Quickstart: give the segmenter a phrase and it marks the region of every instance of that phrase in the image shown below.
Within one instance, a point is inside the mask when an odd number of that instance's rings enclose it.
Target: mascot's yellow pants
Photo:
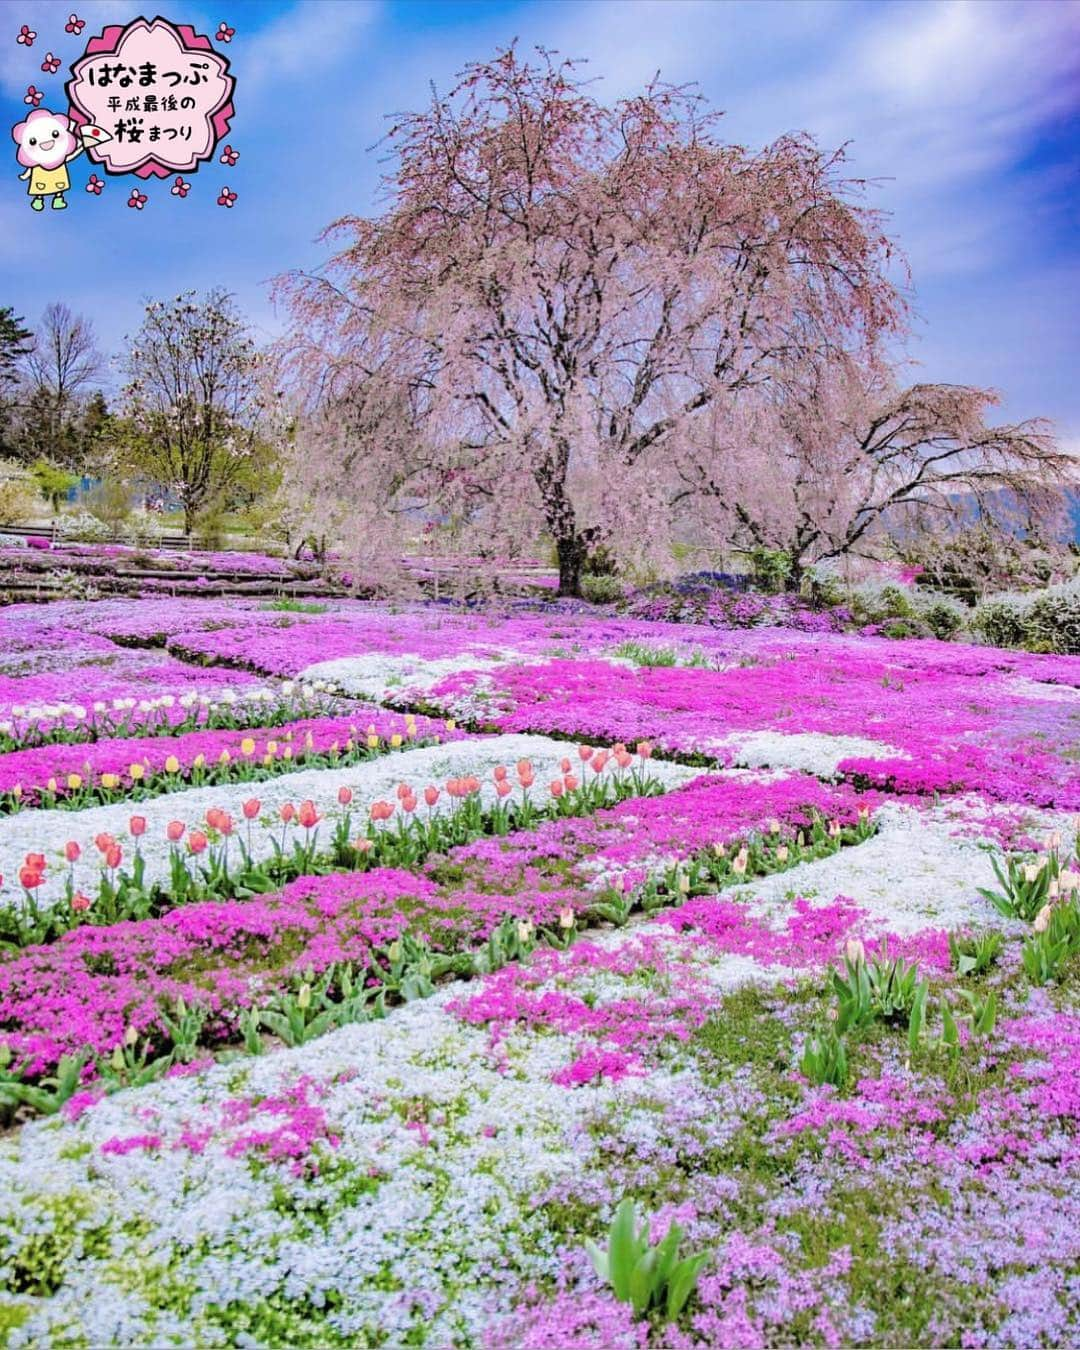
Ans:
[[[67,191],[70,185],[69,173],[66,164],[54,169],[46,169],[39,167],[33,167],[28,182],[28,192],[32,195],[47,195],[61,193]]]

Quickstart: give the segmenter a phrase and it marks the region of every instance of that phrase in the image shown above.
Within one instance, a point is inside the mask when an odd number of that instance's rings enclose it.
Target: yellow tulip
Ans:
[[[118,776],[112,773],[103,773],[101,776],[101,785],[107,789],[115,789],[119,784],[119,780]]]
[[[402,743],[402,735],[396,733],[391,736],[390,744],[394,748],[399,748]]]
[[[83,779],[78,773],[70,773],[67,777],[67,787],[71,790],[77,790],[83,785]]]
[[[379,739],[377,735],[367,735],[367,744],[369,748],[374,749],[378,748],[379,744]]]
[[[51,793],[55,793],[58,786],[56,778],[51,778],[47,780],[47,791]]]
[[[446,730],[451,732],[456,729],[456,725],[455,721],[451,719],[447,719],[445,723]]]
[[[253,738],[249,737],[245,737],[241,742],[240,747],[242,753],[246,756],[250,756],[254,754],[255,750],[255,742]]]
[[[272,756],[277,753],[278,745],[277,740],[269,740],[267,743],[267,752]]]
[[[201,768],[205,766],[205,756],[201,753],[194,758],[193,767],[197,768]]]
[[[146,773],[143,765],[139,763],[131,763],[128,770],[129,776],[133,781],[138,781],[142,779]]]
[[[171,755],[166,758],[164,765],[165,771],[169,774],[177,774],[180,770],[180,765],[179,761],[175,755]]]

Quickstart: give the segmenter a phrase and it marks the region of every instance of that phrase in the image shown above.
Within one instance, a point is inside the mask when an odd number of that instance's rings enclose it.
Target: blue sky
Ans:
[[[485,57],[514,38],[587,59],[602,95],[613,98],[637,88],[658,69],[672,82],[694,81],[724,114],[728,138],[755,147],[791,129],[808,129],[827,147],[850,141],[852,172],[882,181],[872,194],[909,257],[915,285],[916,327],[908,350],[921,378],[983,384],[1001,389],[1009,417],[1051,416],[1065,441],[1080,448],[1080,0],[477,0],[219,0],[161,0],[148,8],[123,0],[5,0],[0,9],[0,96],[9,126],[26,114],[22,99],[29,82],[46,91],[46,105],[60,111],[66,68],[101,25],[159,11],[212,36],[222,19],[237,29],[228,51],[237,80],[232,143],[242,154],[237,167],[204,166],[184,201],[156,183],[144,212],[127,209],[128,179],[110,179],[100,199],[85,193],[86,160],[75,166],[69,211],[31,213],[12,151],[0,190],[0,300],[32,320],[57,298],[92,317],[107,349],[138,325],[142,298],[219,284],[232,288],[264,337],[278,331],[266,282],[289,267],[317,265],[326,255],[315,236],[336,215],[373,210],[380,168],[374,144],[385,129],[385,114],[423,104],[431,81],[446,89],[464,62]],[[81,39],[63,33],[71,9],[88,21]],[[39,33],[31,51],[13,40],[24,21]],[[214,204],[223,183],[239,194],[231,212]],[[55,77],[39,70],[47,49],[65,61]]]

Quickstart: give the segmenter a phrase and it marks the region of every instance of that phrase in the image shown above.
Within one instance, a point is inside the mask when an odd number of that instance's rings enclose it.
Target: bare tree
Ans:
[[[128,380],[124,390],[128,437],[120,455],[128,467],[175,491],[183,507],[186,530],[190,531],[200,515],[239,481],[250,468],[260,448],[259,423],[262,408],[258,375],[259,357],[244,320],[228,293],[213,289],[200,303],[193,292],[178,296],[173,302],[148,302],[140,330],[131,341],[125,363]]]
[[[58,465],[70,468],[77,467],[71,460],[78,457],[78,438],[68,435],[78,410],[80,396],[100,373],[105,360],[97,347],[92,322],[83,316],[74,314],[65,303],[55,302],[45,308],[31,348],[25,357],[25,368],[30,386],[28,409],[32,415],[24,429],[24,440],[31,451]]]

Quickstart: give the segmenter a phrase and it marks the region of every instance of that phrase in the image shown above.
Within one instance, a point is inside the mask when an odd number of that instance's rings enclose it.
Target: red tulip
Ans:
[[[500,765],[493,770],[493,776],[496,782],[501,782],[507,778],[508,771],[506,766]]]
[[[321,819],[312,800],[306,800],[299,806],[298,817],[299,824],[305,829],[310,829],[317,825]]]
[[[636,749],[637,753],[642,759],[646,759],[650,758],[653,752],[651,744],[645,740],[637,744]]]
[[[73,911],[78,912],[84,912],[90,908],[92,902],[89,896],[77,891],[72,897],[71,904]]]
[[[25,889],[30,890],[42,885],[44,881],[44,877],[41,871],[24,865],[19,871],[19,879],[21,884]]]
[[[131,817],[129,823],[129,831],[132,837],[138,838],[145,834],[147,827],[147,822],[145,817],[137,815]]]
[[[393,804],[385,801],[380,800],[373,803],[370,809],[370,817],[374,822],[388,820],[392,816],[395,808]]]
[[[119,866],[122,859],[122,851],[119,845],[115,844],[105,853],[105,860],[106,866],[110,869],[115,869]]]
[[[201,830],[192,830],[189,836],[188,842],[188,846],[192,854],[200,854],[207,848],[208,842],[207,836]]]
[[[66,859],[71,863],[77,862],[81,855],[81,848],[77,841],[71,840],[66,843],[64,852]]]
[[[428,807],[431,808],[437,803],[440,793],[439,789],[430,784],[424,790],[424,799]]]
[[[578,749],[578,753],[580,758],[583,762],[587,761],[592,757],[593,753],[592,748],[586,745],[581,745]]]
[[[296,814],[296,809],[291,803],[287,803],[280,808],[279,816],[283,823],[288,824],[293,820]]]
[[[25,857],[25,865],[30,868],[44,873],[46,866],[46,860],[44,855],[40,853],[28,853]]]
[[[512,790],[511,785],[506,780],[498,780],[495,785],[497,794],[500,798],[507,796]]]
[[[95,845],[102,854],[107,853],[110,848],[115,845],[115,839],[110,834],[102,832],[95,836]]]
[[[258,817],[261,809],[261,803],[259,799],[252,798],[244,802],[242,806],[242,811],[244,818],[250,821]]]
[[[411,814],[417,808],[417,800],[416,796],[411,794],[401,799],[401,807],[404,812]]]
[[[566,774],[563,780],[565,787],[568,792],[573,792],[578,788],[579,784],[577,777],[572,774]]]
[[[345,806],[350,805],[353,799],[353,792],[349,787],[342,785],[338,791],[337,798],[340,805]]]
[[[554,779],[549,785],[549,790],[552,796],[556,798],[560,797],[565,789],[561,779]]]
[[[564,757],[561,761],[560,765],[561,771],[564,774],[571,772],[571,762],[568,758]]]
[[[168,823],[166,830],[166,835],[168,840],[173,843],[179,842],[184,834],[186,826],[182,821],[175,820]]]

